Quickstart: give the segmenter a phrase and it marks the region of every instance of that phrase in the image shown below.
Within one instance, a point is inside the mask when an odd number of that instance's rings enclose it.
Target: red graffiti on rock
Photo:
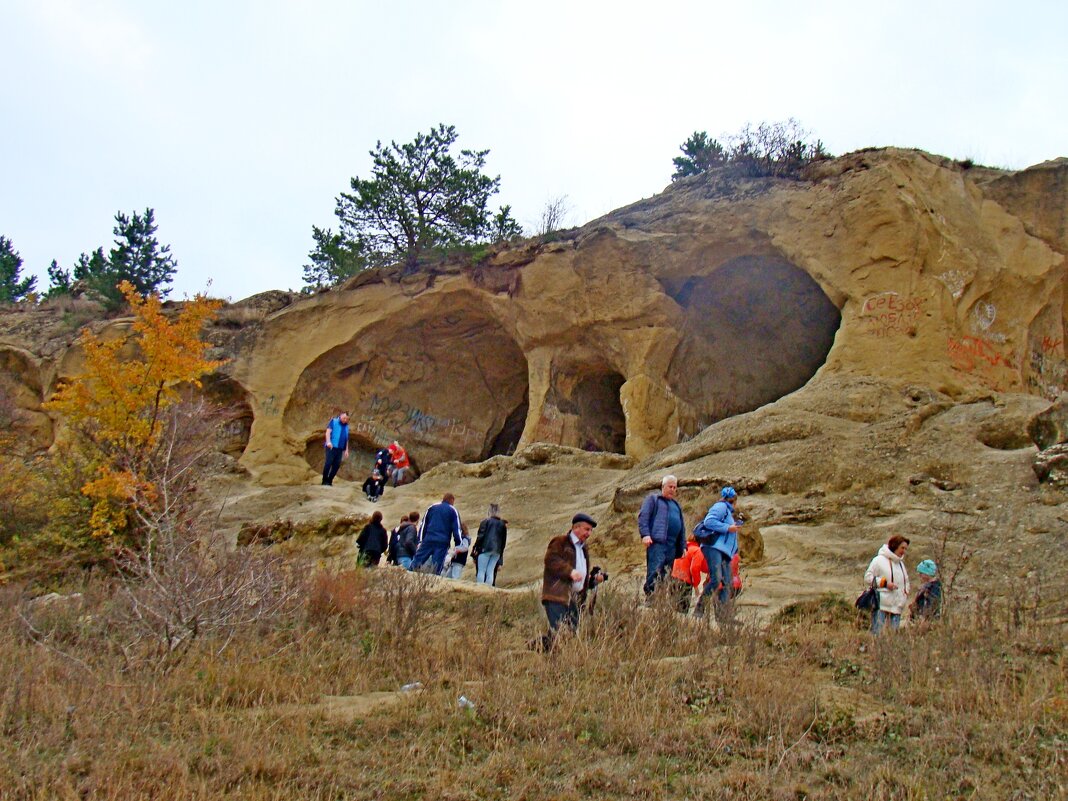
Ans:
[[[867,323],[866,334],[878,337],[888,337],[896,335],[911,335],[915,333],[919,318],[925,305],[929,299],[925,297],[905,297],[896,292],[887,292],[867,298],[863,303],[861,317]]]

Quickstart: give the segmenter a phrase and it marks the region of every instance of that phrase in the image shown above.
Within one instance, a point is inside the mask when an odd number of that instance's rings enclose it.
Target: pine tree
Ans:
[[[675,171],[672,177],[672,181],[706,172],[710,168],[724,163],[727,159],[727,153],[724,147],[716,140],[709,140],[707,132],[695,132],[679,147],[684,155],[673,159]]]
[[[304,266],[303,277],[306,291],[313,291],[335,285],[366,268],[367,262],[363,254],[363,247],[360,243],[347,240],[339,233],[335,234],[330,228],[323,230],[313,225],[313,238],[316,248],[308,253],[311,263]]]
[[[115,246],[110,252],[108,260],[111,271],[117,279],[116,283],[127,280],[139,294],[157,293],[164,298],[170,290],[165,286],[171,283],[177,265],[170,253],[170,245],[161,246],[156,236],[157,226],[152,208],[146,208],[143,217],[135,212],[129,216],[119,212],[115,215],[116,224],[113,230],[115,237]],[[113,287],[113,292],[121,296]]]
[[[11,240],[0,235],[0,303],[11,303],[24,299],[27,294],[34,291],[36,284],[36,276],[20,277],[23,261],[19,253],[15,251]]]
[[[489,229],[488,199],[499,190],[500,178],[487,176],[482,171],[488,151],[462,150],[456,157],[449,152],[458,137],[455,127],[442,124],[425,134],[419,133],[411,143],[384,146],[380,141],[371,153],[373,160],[372,177],[368,179],[351,178],[351,193],[343,193],[337,200],[336,214],[341,223],[341,233],[347,242],[365,243],[369,260],[373,265],[404,259],[407,271],[414,269],[422,255],[431,249],[452,247],[477,242]]]
[[[488,237],[490,242],[494,244],[510,241],[523,236],[523,227],[511,216],[511,205],[502,205],[497,214],[493,216],[490,224]]]

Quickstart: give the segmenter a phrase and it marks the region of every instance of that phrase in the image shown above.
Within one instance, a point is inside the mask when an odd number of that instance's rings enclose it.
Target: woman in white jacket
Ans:
[[[873,635],[878,635],[886,623],[894,630],[900,625],[901,615],[907,607],[910,585],[904,559],[910,540],[900,535],[894,535],[879,551],[877,555],[871,562],[865,574],[865,583],[877,587],[880,607],[872,612],[871,630]]]

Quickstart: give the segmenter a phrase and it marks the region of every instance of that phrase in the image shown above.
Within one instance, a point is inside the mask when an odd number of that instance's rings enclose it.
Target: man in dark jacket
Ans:
[[[372,471],[380,476],[381,486],[377,494],[380,497],[388,480],[393,460],[393,456],[388,446],[377,450],[375,456],[375,460]]]
[[[455,497],[452,493],[446,493],[441,502],[429,507],[423,517],[419,532],[419,544],[410,566],[410,570],[419,570],[429,559],[435,574],[440,574],[451,542],[460,545],[461,535],[461,522],[459,514],[454,507]]]
[[[603,573],[598,572],[592,580],[588,549],[585,544],[597,523],[586,513],[578,513],[573,517],[571,531],[550,540],[545,554],[542,599],[549,625],[549,631],[541,643],[545,650],[551,648],[561,624],[575,631],[578,626],[581,605],[586,601],[587,591],[603,580]]]
[[[686,548],[686,530],[681,508],[676,499],[678,484],[676,476],[668,475],[663,479],[661,492],[650,493],[644,500],[638,515],[638,527],[642,542],[646,550],[647,572],[643,589],[646,596],[651,595],[658,585],[669,576],[674,561],[682,557]]]

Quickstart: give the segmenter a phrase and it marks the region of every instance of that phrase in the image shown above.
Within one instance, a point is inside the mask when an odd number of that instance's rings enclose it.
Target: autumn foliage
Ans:
[[[130,337],[103,338],[87,330],[79,341],[85,357],[85,373],[63,384],[46,407],[62,416],[70,429],[61,440],[62,447],[78,453],[89,466],[88,479],[79,490],[92,502],[90,527],[93,537],[117,541],[129,533],[134,511],[157,500],[158,487],[151,477],[150,460],[157,458],[168,410],[180,401],[182,387],[200,387],[200,379],[223,363],[207,358],[209,344],[200,339],[200,331],[222,303],[199,294],[174,316],[165,315],[158,295],[141,296],[128,281],[119,286],[134,315]]]

